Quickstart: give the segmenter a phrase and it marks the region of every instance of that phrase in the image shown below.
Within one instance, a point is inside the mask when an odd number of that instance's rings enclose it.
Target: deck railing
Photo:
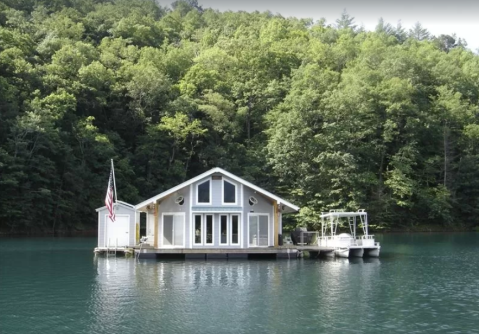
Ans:
[[[349,236],[342,236],[336,235],[334,236],[323,236],[319,237],[317,242],[318,246],[327,247],[346,247],[355,246],[370,247],[375,246],[374,235],[360,236],[356,238],[353,238]]]

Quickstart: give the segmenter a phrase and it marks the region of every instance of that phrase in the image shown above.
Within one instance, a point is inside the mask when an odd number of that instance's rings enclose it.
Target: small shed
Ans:
[[[132,247],[138,244],[139,232],[139,216],[133,205],[119,201],[118,200],[114,205],[114,210],[116,218],[114,222],[109,218],[108,210],[106,206],[96,209],[98,213],[98,248],[115,248]]]

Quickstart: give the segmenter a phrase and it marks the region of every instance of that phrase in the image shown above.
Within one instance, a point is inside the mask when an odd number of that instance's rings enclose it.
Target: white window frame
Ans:
[[[214,214],[206,213],[204,214],[203,215],[204,233],[204,245],[207,246],[212,246],[214,245],[215,237],[214,218],[215,218]],[[212,241],[211,243],[207,243],[207,216],[211,216],[212,218]]]
[[[253,247],[257,248],[266,247],[270,247],[271,245],[271,225],[270,227],[271,221],[271,215],[268,213],[248,213],[247,220],[247,247],[249,248]],[[257,246],[252,246],[251,247],[249,238],[250,234],[250,217],[253,216],[267,216],[268,218],[268,225],[267,223],[268,229],[268,243],[266,246],[262,246],[256,245]],[[259,222],[259,217],[258,219],[258,224]]]
[[[219,245],[222,246],[227,246],[229,245],[228,241],[229,241],[230,228],[229,219],[229,214],[225,213],[226,214],[220,214],[219,217],[218,231],[219,235]],[[227,230],[226,231],[226,243],[222,243],[221,239],[222,235],[221,233],[222,223],[222,219],[221,219],[224,215],[226,218],[226,226]]]
[[[203,245],[204,237],[204,228],[203,215],[201,214],[195,213],[197,214],[193,214],[192,226],[193,244],[195,246],[201,246]],[[198,244],[195,240],[196,238],[196,217],[198,216],[200,217],[201,233],[200,238],[201,236],[200,241]]]
[[[219,216],[218,232],[219,234],[219,245],[222,246],[237,246],[241,248],[242,240],[242,232],[241,213],[220,213]],[[232,233],[233,229],[232,228],[233,221],[232,217],[237,215],[238,219],[238,242],[233,244],[232,239]],[[221,240],[221,219],[222,215],[226,217],[227,228],[226,239],[226,243],[222,243]]]
[[[161,239],[159,235],[157,239],[161,240],[161,248],[165,248],[169,249],[176,248],[185,248],[186,242],[186,229],[185,231],[186,223],[186,214],[183,212],[164,212],[162,213],[161,214]],[[182,216],[183,218],[183,244],[179,246],[175,245],[169,245],[165,246],[163,243],[164,237],[164,217],[165,215],[174,216]],[[174,235],[174,230],[173,232],[173,237]]]
[[[212,196],[213,198],[212,190],[212,179],[211,177],[207,179],[201,181],[196,184],[196,194],[195,199],[196,205],[200,205],[198,206],[205,205],[211,205],[212,203]],[[207,182],[208,182],[209,182],[209,202],[199,202],[199,186]]]
[[[192,245],[195,246],[213,246],[214,244],[215,237],[214,218],[214,214],[210,213],[197,213],[199,212],[191,214],[193,218],[192,221]],[[195,242],[196,232],[196,228],[195,230],[196,224],[196,216],[200,216],[201,218],[201,240],[200,244]],[[207,243],[207,216],[211,216],[212,218],[212,241],[211,243]]]
[[[238,188],[239,188],[237,183],[231,181],[231,180],[223,178],[221,185],[222,185],[221,190],[222,205],[234,205],[234,206],[238,205],[238,199],[239,195]],[[233,203],[226,203],[225,201],[224,190],[225,188],[224,183],[227,182],[231,184],[235,187],[235,202]]]
[[[229,236],[228,240],[231,246],[240,246],[241,244],[241,216],[242,215],[233,213],[229,215]],[[233,226],[233,221],[232,217],[237,215],[238,219],[238,241],[237,243],[233,243],[232,240],[233,234],[232,224]]]

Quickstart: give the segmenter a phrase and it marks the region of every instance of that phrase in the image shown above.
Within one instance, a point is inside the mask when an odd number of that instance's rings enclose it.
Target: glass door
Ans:
[[[250,247],[262,247],[269,246],[269,216],[266,214],[255,214],[249,216],[249,228],[248,243]]]
[[[194,224],[193,228],[194,228],[193,234],[194,236],[194,240],[193,244],[198,246],[203,245],[213,245],[214,236],[213,233],[213,215],[209,214],[194,214]]]
[[[220,217],[219,231],[220,239],[220,245],[239,246],[241,238],[240,234],[241,230],[240,225],[240,215],[236,214],[221,214]]]
[[[184,247],[184,214],[165,214],[163,217],[163,247]]]

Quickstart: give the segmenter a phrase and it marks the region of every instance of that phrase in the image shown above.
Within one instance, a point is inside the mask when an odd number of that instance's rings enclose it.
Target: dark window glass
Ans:
[[[203,183],[199,185],[198,186],[198,203],[209,203],[210,201],[210,181],[207,181]]]
[[[236,201],[236,186],[231,183],[224,181],[224,189],[223,187],[224,193],[224,203],[235,203]]]
[[[202,243],[202,220],[200,215],[195,215],[195,243],[200,244],[198,243]]]
[[[233,215],[231,225],[232,223],[232,232],[231,239],[232,237],[231,243],[234,244],[238,244],[239,242],[239,216],[235,215]]]
[[[207,215],[206,218],[206,244],[212,244],[213,242],[213,216],[211,215]]]
[[[228,220],[228,216],[221,216],[220,219],[220,243],[225,244],[227,243],[227,233],[228,227],[227,229]]]

